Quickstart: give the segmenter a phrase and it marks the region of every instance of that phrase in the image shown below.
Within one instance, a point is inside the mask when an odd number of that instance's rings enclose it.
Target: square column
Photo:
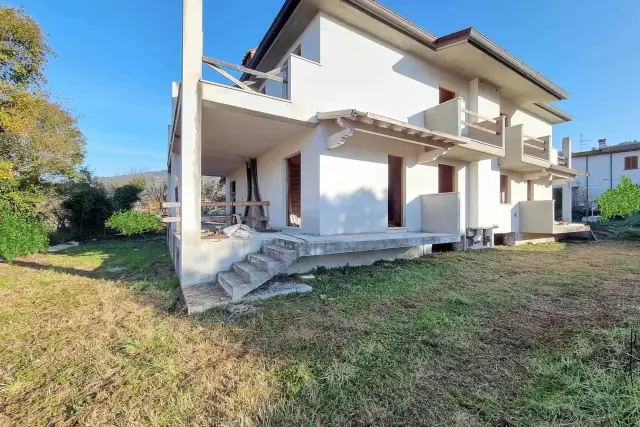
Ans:
[[[497,159],[487,159],[479,161],[473,161],[469,163],[469,210],[470,216],[469,221],[470,227],[474,228],[491,227],[497,224],[500,201],[499,193],[500,185],[500,173]]]
[[[562,185],[562,218],[568,222],[572,222],[572,188],[571,181],[570,181]],[[570,137],[564,137],[562,140],[562,153],[565,158],[567,168],[572,168],[572,145]]]
[[[180,266],[179,273],[182,286],[200,283],[198,275],[198,252],[200,244],[201,235],[201,88],[203,45],[203,31],[202,0],[183,0],[182,57],[182,92],[181,115],[181,145],[179,185],[181,228]]]

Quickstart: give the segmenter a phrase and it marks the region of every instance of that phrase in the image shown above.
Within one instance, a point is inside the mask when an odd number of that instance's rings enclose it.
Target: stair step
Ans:
[[[267,256],[278,260],[283,262],[288,265],[294,261],[299,257],[299,253],[297,250],[287,249],[279,246],[273,245],[267,245],[262,247],[262,253]]]
[[[267,281],[270,277],[267,271],[262,270],[258,268],[252,264],[248,262],[235,262],[232,267],[235,274],[237,274],[243,281],[251,283],[253,285],[259,285]]]
[[[245,281],[233,271],[218,272],[217,279],[218,282],[232,299],[238,299],[250,292],[258,286]]]
[[[271,276],[275,275],[282,272],[286,267],[284,263],[276,259],[263,254],[249,254],[247,258],[248,262],[260,269],[267,272]]]
[[[280,247],[287,249],[294,250],[298,251],[300,248],[300,243],[286,239],[276,238],[274,241],[274,245]]]

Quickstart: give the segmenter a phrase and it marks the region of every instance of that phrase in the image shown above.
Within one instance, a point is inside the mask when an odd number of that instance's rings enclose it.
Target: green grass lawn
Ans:
[[[61,254],[39,255],[0,265],[0,426],[62,425],[335,426],[435,425],[485,426],[640,426],[640,367],[629,363],[632,328],[639,326],[640,243],[619,241],[567,245],[555,244],[436,255],[413,261],[380,262],[373,266],[317,271],[313,293],[281,297],[255,304],[258,310],[238,316],[219,308],[191,318],[185,315],[163,241],[90,243]]]

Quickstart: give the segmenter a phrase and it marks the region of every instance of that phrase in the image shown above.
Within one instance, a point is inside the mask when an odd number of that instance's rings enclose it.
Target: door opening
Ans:
[[[439,103],[441,104],[450,100],[455,99],[456,95],[454,92],[449,90],[442,87],[440,87],[439,90]]]
[[[438,193],[449,193],[455,191],[455,167],[449,165],[439,164],[438,167]]]
[[[287,225],[293,227],[301,227],[301,153],[286,159],[287,171]]]
[[[402,180],[403,158],[389,155],[388,158],[388,227],[402,227]]]

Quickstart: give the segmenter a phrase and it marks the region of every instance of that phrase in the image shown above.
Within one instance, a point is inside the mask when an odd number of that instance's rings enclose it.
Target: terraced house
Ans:
[[[202,0],[184,0],[182,82],[173,84],[173,114],[169,132],[170,217],[169,242],[183,288],[221,285],[233,299],[242,297],[278,273],[301,271],[320,265],[366,264],[381,259],[418,256],[448,247],[462,249],[554,239],[563,234],[588,230],[583,224],[571,224],[571,181],[582,173],[572,169],[570,138],[555,138],[561,150],[554,148],[553,125],[571,120],[569,114],[548,103],[568,99],[568,93],[473,28],[437,37],[373,0],[287,0],[257,48],[249,51],[238,65],[208,57],[203,51]],[[258,229],[250,239],[203,238],[202,206],[217,204],[201,200],[201,176],[224,176],[227,192],[226,213]],[[569,223],[555,222],[552,185],[563,185],[563,216]],[[228,78],[228,85],[210,81],[202,77],[205,66]]]

